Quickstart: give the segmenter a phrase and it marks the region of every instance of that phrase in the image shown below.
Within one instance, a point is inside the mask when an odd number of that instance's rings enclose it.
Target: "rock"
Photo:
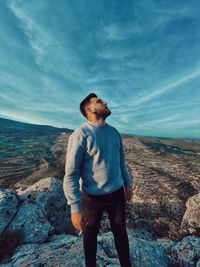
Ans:
[[[181,225],[181,230],[180,228],[181,233],[185,235],[187,234],[200,236],[200,193],[189,198],[187,202],[186,201],[186,206],[187,208],[183,217],[183,219]]]
[[[158,267],[162,266],[163,267],[168,266],[170,258],[165,253],[165,247],[163,246],[159,243],[154,241],[150,241],[133,237],[129,235],[130,252],[132,265],[133,264],[137,267]],[[113,235],[110,231],[98,237],[98,240],[104,250],[109,258],[118,258],[118,255],[116,249],[115,250],[114,239]]]
[[[197,263],[197,262],[200,258],[200,238],[191,236],[186,236],[188,237],[184,237],[180,242],[175,243],[175,245],[174,246],[170,246],[167,250],[166,248],[166,253],[170,256],[171,260],[171,266],[187,267],[187,266],[191,267],[195,267]]]
[[[71,267],[85,267],[85,262],[83,248],[83,241],[82,237],[77,237],[65,234],[61,234],[50,237],[48,241],[42,244],[26,244],[18,246],[14,255],[8,260],[0,265],[2,267],[14,267],[39,266],[52,267],[56,266]],[[118,259],[109,258],[104,251],[100,244],[98,244],[97,251],[97,259],[99,266],[115,266],[119,267],[119,263]]]
[[[52,177],[47,177],[34,184],[22,192],[20,194],[22,200],[27,200],[36,204],[41,207],[44,211],[45,216],[53,227],[54,229],[54,233],[58,234],[63,232],[67,233],[74,234],[74,229],[71,223],[71,219],[70,217],[71,213],[70,208],[67,203],[63,190],[63,183],[60,179]]]
[[[9,224],[15,214],[17,210],[18,201],[16,192],[12,189],[0,189],[0,234],[4,231],[5,227]]]
[[[47,219],[44,215],[44,211],[41,207],[31,203],[25,201],[19,208],[19,209],[15,217],[11,223],[8,228],[9,231],[15,231],[20,229],[23,230],[24,236],[23,241],[22,239],[21,243],[41,243],[45,241],[49,234],[53,229],[51,229],[51,225]]]
[[[136,238],[131,241],[130,240],[130,245],[131,257],[132,261],[136,267],[161,267],[159,266],[165,267],[169,266],[170,260],[170,258],[166,255],[165,251],[165,247],[155,241],[149,241],[137,238]]]
[[[65,232],[73,233],[73,228],[71,224],[69,216],[70,212],[67,207],[62,186],[62,181],[56,178],[51,177],[47,177],[34,184],[25,190],[19,192],[19,201],[20,205],[18,211],[16,215],[10,224],[8,229],[11,231],[14,231],[18,229],[22,229],[24,233],[24,238],[21,244],[30,243],[43,243],[47,239],[49,235],[56,233],[60,233]]]
[[[19,245],[16,249],[15,254],[0,264],[0,267],[24,267],[28,266],[32,267],[36,266],[55,267],[53,266],[74,267],[85,267],[85,261],[83,247],[83,236],[79,237],[66,234],[52,235],[42,244],[37,243],[33,244],[25,244]],[[156,241],[137,238],[129,235],[130,252],[132,265],[136,267],[164,267],[173,266],[186,267],[188,266],[195,267],[200,257],[200,239],[196,237],[186,237],[180,242],[176,243],[168,239],[160,239]],[[114,243],[114,238],[112,232],[108,232],[98,236],[97,257],[98,266],[103,266],[118,267],[120,266],[117,252]]]

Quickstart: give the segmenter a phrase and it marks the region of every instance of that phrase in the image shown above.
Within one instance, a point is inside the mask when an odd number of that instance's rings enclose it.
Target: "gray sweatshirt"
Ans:
[[[112,126],[106,123],[102,126],[98,126],[88,121],[74,131],[70,136],[68,142],[65,167],[65,175],[63,181],[63,187],[65,196],[67,200],[67,204],[71,206],[71,212],[77,212],[82,210],[81,199],[81,191],[94,195],[104,195],[115,191],[123,185],[126,187],[132,187],[132,179],[128,172],[126,165],[123,144],[120,133]]]

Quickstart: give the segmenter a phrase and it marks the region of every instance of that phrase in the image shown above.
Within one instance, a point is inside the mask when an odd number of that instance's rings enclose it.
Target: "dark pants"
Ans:
[[[116,249],[119,257],[120,265],[124,267],[131,267],[128,237],[126,229],[125,210],[125,196],[123,186],[121,188],[114,192],[106,195],[96,196],[88,194],[89,193],[82,192],[82,198],[83,212],[85,217],[88,224],[86,230],[83,234],[83,241],[86,267],[96,267],[97,236],[99,232],[101,218],[105,209],[107,211],[111,227],[112,232],[114,236],[114,240]]]

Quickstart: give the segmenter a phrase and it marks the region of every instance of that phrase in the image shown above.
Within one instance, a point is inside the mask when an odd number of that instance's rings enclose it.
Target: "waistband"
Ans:
[[[83,192],[81,192],[83,198],[87,199],[98,200],[109,200],[113,197],[115,197],[121,194],[121,192],[125,191],[124,190],[122,185],[120,188],[113,192],[107,194],[99,195],[93,195],[86,192],[81,191]]]

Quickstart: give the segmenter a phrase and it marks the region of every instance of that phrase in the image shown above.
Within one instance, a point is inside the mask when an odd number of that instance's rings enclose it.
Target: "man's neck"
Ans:
[[[90,119],[88,119],[88,123],[89,122],[95,125],[100,126],[104,126],[105,124],[105,120],[103,119],[96,120]]]

